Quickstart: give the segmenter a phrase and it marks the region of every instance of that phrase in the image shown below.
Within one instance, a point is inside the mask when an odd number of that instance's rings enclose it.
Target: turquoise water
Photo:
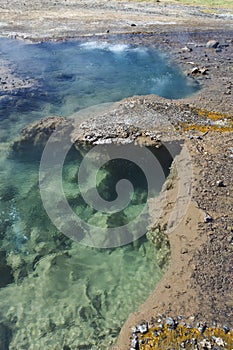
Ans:
[[[154,93],[169,98],[177,98],[186,96],[196,91],[198,87],[189,85],[182,73],[168,61],[164,54],[142,47],[133,47],[128,45],[73,41],[54,43],[50,42],[35,44],[0,38],[0,54],[16,75],[25,80],[31,79],[35,82],[31,88],[0,93],[0,261],[0,327],[1,349],[34,349],[108,349],[116,338],[120,328],[130,312],[134,311],[146,298],[154,288],[163,273],[156,260],[156,250],[144,237],[132,243],[118,248],[98,249],[85,246],[71,240],[58,231],[47,216],[41,201],[38,183],[39,160],[30,157],[10,156],[10,145],[24,125],[50,115],[70,116],[87,107],[116,101],[128,96]],[[134,183],[135,191],[130,204],[120,216],[106,217],[91,209],[82,201],[77,181],[77,173],[81,159],[75,151],[65,162],[63,176],[64,189],[68,200],[73,209],[98,228],[98,225],[114,227],[130,219],[134,218],[145,204],[147,196],[146,182],[139,170],[129,165],[111,164],[100,172],[98,181],[99,191],[106,200],[115,200],[115,184],[120,177],[128,178]],[[163,167],[167,176],[169,170],[170,158]],[[123,167],[124,173],[119,172]]]

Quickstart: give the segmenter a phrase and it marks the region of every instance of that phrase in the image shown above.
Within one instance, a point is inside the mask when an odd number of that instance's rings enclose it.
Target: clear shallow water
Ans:
[[[20,99],[14,98],[7,102],[7,111],[2,108],[3,116],[8,117],[9,113],[13,114],[33,112],[33,114],[39,113],[43,115],[55,114],[68,116],[83,108],[102,103],[117,101],[125,97],[136,95],[155,94],[168,98],[181,98],[189,95],[197,90],[198,86],[190,84],[185,76],[173,64],[168,61],[168,57],[160,52],[142,47],[131,47],[127,45],[90,42],[84,43],[73,41],[55,43],[49,42],[33,44],[7,39],[0,39],[0,53],[2,58],[10,61],[13,69],[24,79],[35,79],[35,89],[21,94]]]
[[[95,42],[82,43],[72,41],[60,43],[27,44],[23,42],[5,39],[0,39],[0,53],[4,60],[8,60],[13,71],[23,79],[34,79],[35,85],[30,89],[1,95],[0,104],[0,308],[0,336],[3,349],[60,349],[68,345],[72,349],[108,349],[111,341],[116,338],[120,328],[130,312],[135,310],[154,288],[163,273],[155,260],[156,253],[155,248],[144,238],[126,246],[114,249],[96,249],[84,246],[72,241],[63,235],[52,225],[41,203],[38,185],[38,174],[39,162],[34,159],[19,159],[7,157],[10,143],[18,134],[20,129],[30,122],[52,114],[70,116],[83,108],[103,103],[116,101],[128,96],[153,93],[170,98],[184,97],[194,92],[198,88],[189,85],[184,77],[173,65],[169,64],[165,55],[149,49]],[[101,218],[80,202],[80,195],[75,181],[78,167],[72,159],[65,164],[64,173],[64,188],[68,199],[75,210],[81,211],[86,219],[106,225],[106,219]],[[136,196],[124,215],[133,217],[145,202],[146,188],[136,171]],[[109,180],[118,177],[108,175],[109,169],[102,172],[103,177],[107,182],[102,184],[101,190],[106,199],[112,199],[115,195],[109,188],[115,184]],[[111,219],[111,225],[116,225],[119,218]]]

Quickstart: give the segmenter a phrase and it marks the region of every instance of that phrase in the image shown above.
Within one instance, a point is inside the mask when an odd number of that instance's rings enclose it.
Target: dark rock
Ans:
[[[199,72],[199,68],[198,67],[194,67],[191,71],[191,74],[198,74]]]
[[[198,323],[197,325],[197,328],[200,332],[201,334],[205,334],[204,333],[207,327],[206,322],[202,323]]]
[[[169,329],[175,329],[176,328],[176,324],[175,320],[171,317],[168,317],[166,320],[166,325],[168,325]]]
[[[6,256],[6,252],[2,251],[0,251],[0,277],[1,275],[0,282],[0,288],[6,287],[6,286],[14,281],[13,275],[11,267],[7,265]]]
[[[5,186],[1,189],[0,190],[0,199],[3,201],[9,201],[13,199],[17,194],[18,193],[18,189],[13,185],[8,184],[10,185]]]
[[[207,213],[204,219],[204,222],[207,223],[214,221],[213,220],[213,218],[209,215]]]
[[[227,334],[230,330],[230,328],[228,326],[224,325],[223,328],[224,332]]]
[[[219,187],[224,187],[224,183],[223,180],[219,180],[217,181],[216,182],[216,186]]]
[[[10,328],[7,325],[0,323],[0,350],[5,350],[9,349],[10,342],[12,337],[12,333]]]

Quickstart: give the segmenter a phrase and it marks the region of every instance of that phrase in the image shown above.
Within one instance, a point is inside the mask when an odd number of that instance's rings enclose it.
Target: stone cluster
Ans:
[[[170,349],[175,350],[187,349],[192,350],[203,350],[212,349],[219,350],[224,349],[226,350],[231,348],[233,337],[233,331],[229,327],[225,325],[221,327],[216,325],[208,326],[206,322],[197,322],[195,326],[192,322],[185,321],[182,316],[172,317],[167,317],[164,315],[159,315],[157,319],[153,318],[149,322],[143,321],[132,328],[132,332],[130,350]]]

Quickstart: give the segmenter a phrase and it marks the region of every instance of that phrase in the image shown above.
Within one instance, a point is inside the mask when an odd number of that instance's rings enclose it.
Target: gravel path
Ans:
[[[101,34],[112,33],[129,33],[151,31],[156,32],[166,29],[173,29],[179,26],[186,26],[198,29],[203,28],[221,28],[223,24],[225,28],[230,28],[232,23],[232,15],[226,10],[213,9],[211,13],[206,13],[205,9],[201,7],[174,5],[169,4],[169,1],[157,2],[110,1],[102,0],[88,1],[56,0],[52,1],[46,0],[39,1],[21,0],[2,0],[0,6],[0,28],[1,34],[26,38],[33,38],[38,39]]]

